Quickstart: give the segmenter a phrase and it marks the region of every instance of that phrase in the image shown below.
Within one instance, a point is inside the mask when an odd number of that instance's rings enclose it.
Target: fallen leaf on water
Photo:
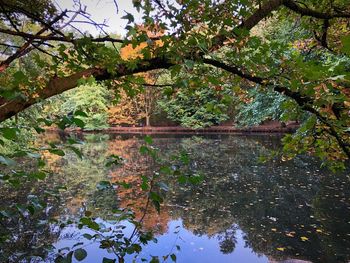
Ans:
[[[310,239],[304,236],[302,236],[301,239],[302,241],[306,241]]]

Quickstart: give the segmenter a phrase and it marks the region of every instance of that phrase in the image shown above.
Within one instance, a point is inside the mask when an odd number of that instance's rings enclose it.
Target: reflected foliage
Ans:
[[[217,240],[217,248],[224,254],[236,253],[238,238],[238,231],[242,231],[245,245],[258,255],[265,255],[271,260],[299,259],[314,262],[347,262],[350,258],[350,192],[348,171],[334,175],[324,169],[318,169],[319,162],[307,156],[302,156],[289,161],[281,161],[273,160],[267,163],[259,163],[259,157],[279,147],[279,136],[230,136],[226,135],[204,136],[159,136],[153,140],[152,147],[159,149],[161,157],[175,170],[182,168],[183,175],[161,173],[157,179],[153,191],[162,195],[164,202],[160,204],[160,214],[155,207],[147,205],[147,194],[144,176],[151,176],[156,171],[163,168],[147,155],[140,151],[144,142],[139,136],[102,135],[77,135],[76,139],[86,141],[80,147],[85,157],[81,160],[72,153],[63,157],[47,154],[45,158],[50,168],[59,175],[47,179],[42,186],[31,183],[21,185],[19,189],[24,196],[34,192],[40,198],[45,200],[44,189],[65,184],[67,189],[61,193],[61,200],[47,200],[49,211],[46,215],[35,214],[39,221],[44,219],[51,223],[49,228],[47,223],[40,227],[26,224],[24,215],[11,230],[21,233],[37,233],[30,243],[25,237],[2,247],[4,257],[12,253],[12,257],[23,254],[23,259],[37,254],[47,258],[53,255],[49,247],[39,247],[45,242],[54,245],[57,249],[71,240],[78,242],[100,242],[101,236],[86,230],[72,227],[69,220],[78,220],[76,226],[93,226],[93,222],[97,222],[102,231],[113,229],[120,232],[124,223],[116,220],[116,211],[120,214],[133,210],[130,219],[134,222],[141,222],[137,229],[148,241],[140,246],[134,246],[132,252],[137,252],[156,237],[169,235],[168,222],[181,219],[184,228],[201,237],[209,237]],[[116,156],[123,152],[124,165],[107,168],[102,161],[112,154]],[[202,173],[203,180],[195,186],[188,180],[178,180],[184,175]],[[14,197],[21,198],[17,193],[2,196],[2,203],[12,202]],[[96,187],[100,181],[119,183],[113,188]],[[45,138],[51,141],[64,142],[65,138],[52,136]],[[90,235],[88,240],[80,238],[83,233]],[[68,224],[57,225],[55,219]],[[144,259],[151,260],[150,254]],[[124,256],[131,261],[131,256]],[[36,253],[33,247],[39,248]]]

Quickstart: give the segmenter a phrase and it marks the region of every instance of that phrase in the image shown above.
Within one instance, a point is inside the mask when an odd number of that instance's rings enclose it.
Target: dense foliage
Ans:
[[[221,123],[229,118],[228,114],[228,105],[222,101],[223,93],[225,92],[216,91],[215,89],[204,86],[197,89],[190,90],[185,90],[181,89],[170,96],[167,96],[159,102],[161,108],[166,112],[168,117],[174,121],[179,122],[182,126],[187,127],[198,128],[207,127],[220,124]],[[225,96],[229,96],[227,93]]]
[[[279,120],[283,121],[284,108],[283,107],[284,102],[288,103],[286,99],[280,94],[273,91],[262,94],[256,89],[249,90],[249,101],[245,103],[240,103],[240,108],[236,117],[237,120],[240,125],[245,125],[252,126],[257,125],[267,120]]]

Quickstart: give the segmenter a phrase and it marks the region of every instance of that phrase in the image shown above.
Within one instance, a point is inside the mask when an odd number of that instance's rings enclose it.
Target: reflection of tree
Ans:
[[[215,140],[183,140],[181,146],[191,153],[192,169],[206,170],[205,181],[199,186],[188,185],[179,187],[175,180],[168,181],[173,194],[166,204],[172,207],[173,217],[181,217],[186,228],[190,229],[198,235],[218,236],[222,251],[229,252],[234,242],[234,231],[229,230],[236,224],[244,231],[244,237],[246,244],[259,254],[264,254],[276,259],[297,258],[318,262],[344,262],[349,260],[348,246],[350,229],[344,224],[350,220],[350,215],[343,212],[349,210],[347,184],[348,180],[340,175],[335,178],[342,178],[343,184],[324,179],[332,177],[325,171],[318,171],[313,168],[319,165],[308,158],[299,158],[290,162],[279,163],[257,164],[257,157],[269,146],[266,140],[261,141],[259,137],[240,138],[231,137],[222,142]],[[338,200],[332,200],[331,193],[327,193],[323,200],[319,198],[320,191],[332,191],[333,195],[339,196]],[[317,208],[312,200],[319,200],[319,204],[323,210]],[[327,200],[334,204],[324,202]],[[317,216],[319,212],[322,216]]]
[[[64,220],[68,217],[78,218],[84,210],[88,210],[92,211],[94,215],[98,215],[106,218],[118,204],[115,195],[115,191],[97,191],[96,186],[97,182],[106,179],[107,172],[104,169],[105,156],[103,152],[106,148],[103,142],[104,136],[86,136],[86,143],[81,147],[84,157],[81,161],[74,153],[67,151],[64,157],[57,156],[45,151],[43,156],[47,163],[47,169],[53,172],[43,181],[26,180],[22,178],[20,186],[15,190],[1,185],[1,208],[5,208],[12,213],[10,218],[0,216],[0,236],[3,237],[7,233],[7,240],[0,240],[0,262],[7,262],[8,258],[12,258],[16,262],[21,258],[35,255],[46,258],[51,244],[55,243],[60,234],[60,230],[55,223],[56,220]],[[28,197],[36,197],[47,206],[42,209],[38,209],[32,216],[26,208],[30,203]],[[20,160],[22,167],[20,168],[28,172],[33,171],[37,168],[34,164],[24,159]],[[58,137],[53,132],[43,139],[53,142],[58,143],[62,140]],[[64,187],[68,189],[59,195],[58,191],[53,190]],[[17,204],[22,205],[20,208],[10,207],[11,204]],[[58,199],[48,193],[51,193],[61,197]],[[51,220],[55,220],[54,224],[50,224]]]
[[[153,206],[148,206],[147,211],[144,210],[147,205],[147,197],[148,191],[142,190],[141,187],[142,182],[141,175],[144,176],[151,177],[155,167],[154,160],[149,156],[140,153],[139,149],[143,142],[143,141],[136,137],[125,140],[120,140],[120,137],[115,140],[110,140],[109,145],[109,153],[119,155],[126,159],[126,163],[120,167],[118,167],[111,171],[110,175],[113,182],[124,182],[132,186],[128,189],[124,189],[121,187],[117,190],[117,194],[120,201],[120,207],[126,208],[127,207],[131,208],[135,215],[136,220],[143,218],[142,227],[146,230],[150,231],[151,230],[157,233],[164,233],[167,229],[167,224],[170,219],[168,210],[166,207],[162,207],[159,215]]]
[[[233,225],[228,229],[227,229],[221,233],[218,233],[218,238],[220,247],[220,251],[224,254],[229,254],[233,252],[236,246],[237,240],[236,236],[237,226]]]
[[[107,147],[106,141],[109,136],[88,134],[84,136],[84,144],[79,148],[83,154],[82,160],[73,152],[67,151],[65,156],[61,158],[57,158],[56,156],[46,152],[44,157],[48,160],[49,168],[60,175],[53,178],[53,182],[57,185],[65,186],[68,189],[62,193],[62,197],[63,203],[61,204],[62,208],[66,210],[66,214],[73,215],[78,218],[84,210],[88,210],[104,218],[112,214],[113,208],[116,208],[117,201],[113,193],[108,191],[103,193],[104,199],[101,196],[102,192],[97,190],[96,185],[103,180],[108,180],[107,176],[108,172],[105,166],[105,162],[108,155],[106,151]],[[110,202],[106,202],[108,198]]]
[[[176,178],[168,176],[161,178],[170,188],[159,216],[151,205],[147,210],[143,225],[145,230],[153,230],[159,234],[166,233],[168,220],[181,218],[185,227],[197,235],[205,235],[217,239],[222,253],[233,253],[237,242],[236,231],[240,227],[247,246],[251,248],[255,253],[264,254],[273,261],[295,258],[316,262],[348,262],[350,258],[350,203],[350,189],[349,178],[343,174],[332,176],[323,170],[319,171],[314,168],[319,165],[309,158],[300,158],[287,162],[273,162],[258,165],[257,160],[260,154],[277,146],[277,142],[271,138],[256,136],[224,136],[167,138],[161,136],[154,139],[154,146],[159,148],[163,159],[170,159],[171,154],[184,150],[188,151],[191,161],[187,168],[192,171],[204,171],[204,181],[198,185],[179,184]],[[43,185],[48,188],[59,185],[67,185],[68,192],[64,193],[60,206],[52,200],[47,201],[53,206],[49,214],[63,219],[67,214],[79,216],[82,207],[93,212],[94,216],[108,219],[113,208],[128,207],[134,209],[137,221],[142,217],[147,198],[146,193],[140,189],[140,175],[150,176],[156,167],[150,158],[140,153],[139,148],[143,143],[142,139],[135,137],[110,136],[108,146],[106,138],[95,136],[86,138],[86,143],[81,147],[85,157],[82,161],[70,153],[63,158],[51,158],[50,167],[56,168],[60,175],[52,177]],[[23,220],[13,226],[25,233],[38,233],[32,240],[25,236],[19,241],[9,244],[6,251],[30,251],[29,245],[37,244],[45,240],[53,243],[58,234],[50,230],[27,225]],[[19,189],[24,195],[6,192],[1,199],[3,204],[7,204],[6,198],[12,202],[14,198],[22,198],[21,202],[25,202],[24,197],[30,193],[43,191],[43,186],[28,184]],[[103,191],[94,188],[99,180],[107,180],[130,183],[133,187],[128,190],[121,187]],[[121,155],[127,160],[125,165],[113,168],[109,173],[104,167],[104,158],[111,154]]]
[[[44,189],[40,188],[40,182],[27,181],[23,177],[20,186],[14,191],[13,187],[7,187],[2,184],[1,189],[0,206],[2,214],[0,216],[0,262],[19,262],[29,256],[34,256],[46,258],[51,245],[56,240],[59,235],[59,228],[54,228],[48,223],[58,214],[59,200],[46,195]],[[46,205],[46,208],[36,209],[32,215],[25,208],[31,204],[29,198],[33,198],[37,196],[39,201]],[[55,189],[52,186],[51,190]]]

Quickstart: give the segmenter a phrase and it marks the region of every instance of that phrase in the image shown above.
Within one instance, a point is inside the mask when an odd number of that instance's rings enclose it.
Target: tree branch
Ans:
[[[327,13],[320,12],[315,10],[303,7],[302,7],[296,3],[292,0],[283,0],[283,5],[289,9],[303,16],[308,16],[313,17],[319,19],[327,19],[325,20],[336,18],[350,18],[350,13],[337,12]]]
[[[244,72],[236,66],[227,65],[226,63],[221,62],[211,59],[203,59],[204,63],[217,67],[229,72],[260,85],[271,86],[275,91],[288,97],[292,99],[304,110],[313,114],[325,125],[329,128],[328,133],[335,138],[338,144],[343,151],[346,155],[349,160],[350,158],[350,149],[347,144],[336,130],[333,124],[329,121],[318,111],[313,107],[313,98],[302,95],[300,92],[290,90],[289,88],[283,86],[277,85],[266,79],[249,74]]]
[[[33,43],[34,39],[35,38],[30,38],[27,42],[22,45],[14,54],[10,56],[5,60],[0,62],[0,73],[4,71],[14,60],[22,56],[23,56],[32,50],[32,49],[29,48],[32,43]],[[62,13],[52,20],[49,24],[49,26],[46,26],[44,27],[35,34],[34,36],[39,36],[47,30],[48,30],[50,25],[52,25],[61,19],[65,14],[65,12],[62,12]]]
[[[78,41],[82,39],[83,38],[72,38],[65,36],[66,37],[54,35],[35,35],[28,33],[22,32],[18,32],[6,29],[0,28],[0,33],[2,33],[15,36],[19,36],[24,38],[31,39],[49,41],[53,41],[66,42],[73,43],[74,41]],[[108,37],[101,37],[99,38],[91,38],[92,43],[93,42],[106,42],[123,43],[126,41],[125,40]]]
[[[98,80],[105,80],[113,78],[118,78],[124,76],[157,69],[166,69],[174,65],[165,58],[152,58],[154,59],[140,61],[134,69],[129,69],[125,63],[116,64],[115,72],[112,76],[106,69],[94,68],[87,69],[69,76],[60,78],[56,77],[52,78],[44,89],[38,91],[36,95],[39,99],[35,98],[29,98],[25,99],[17,98],[7,102],[0,106],[0,122],[1,122],[13,116],[34,104],[40,101],[74,88],[78,85],[78,82],[81,78],[93,76]]]

